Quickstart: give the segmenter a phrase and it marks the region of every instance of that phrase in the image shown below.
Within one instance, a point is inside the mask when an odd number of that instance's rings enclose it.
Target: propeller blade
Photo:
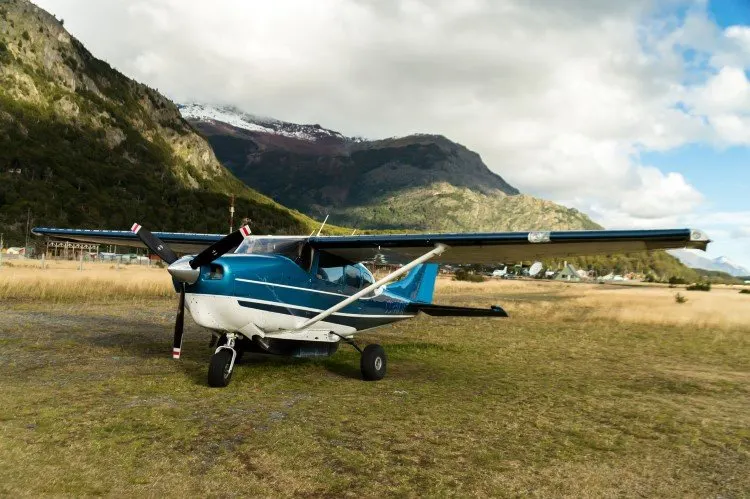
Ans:
[[[178,258],[169,246],[151,233],[151,232],[144,228],[139,223],[134,223],[130,230],[152,251],[168,264],[174,263]]]
[[[185,296],[185,284],[182,284],[179,299],[179,303],[175,322],[173,346],[172,355],[173,359],[180,359],[182,343],[184,329],[184,318]]]
[[[190,261],[189,264],[192,269],[196,269],[213,261],[239,245],[244,239],[251,236],[251,232],[249,227],[245,225],[238,230],[231,233],[207,248]]]

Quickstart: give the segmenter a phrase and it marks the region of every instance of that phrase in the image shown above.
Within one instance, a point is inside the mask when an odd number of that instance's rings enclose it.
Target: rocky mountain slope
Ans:
[[[182,115],[208,139],[220,161],[245,183],[285,205],[316,217],[330,214],[334,223],[365,229],[453,231],[459,230],[492,231],[537,229],[595,229],[600,227],[581,212],[520,193],[500,176],[490,171],[477,153],[440,135],[417,135],[373,141],[347,137],[317,125],[301,125],[244,114],[232,108],[220,108],[194,104],[181,107]]]
[[[227,230],[229,195],[237,195],[237,217],[251,217],[257,232],[307,233],[316,223],[301,214],[285,208],[245,186],[218,162],[209,144],[182,118],[176,106],[156,91],[130,79],[96,58],[68,33],[56,18],[26,0],[0,0],[0,228],[8,244],[22,243],[28,215],[32,224],[126,229],[136,220],[154,229],[222,232]]]

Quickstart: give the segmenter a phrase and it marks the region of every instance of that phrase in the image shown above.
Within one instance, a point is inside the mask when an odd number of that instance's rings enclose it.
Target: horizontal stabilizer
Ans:
[[[416,303],[412,303],[407,306],[407,311],[416,313],[420,311],[432,316],[474,317],[508,317],[507,312],[499,306],[495,305],[487,309],[454,306]]]

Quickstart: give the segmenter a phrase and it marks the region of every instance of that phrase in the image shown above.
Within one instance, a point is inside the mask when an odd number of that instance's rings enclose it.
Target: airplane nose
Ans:
[[[188,284],[193,284],[198,280],[200,273],[200,268],[194,270],[189,264],[192,258],[192,257],[186,255],[168,266],[167,270],[172,275],[175,280]]]

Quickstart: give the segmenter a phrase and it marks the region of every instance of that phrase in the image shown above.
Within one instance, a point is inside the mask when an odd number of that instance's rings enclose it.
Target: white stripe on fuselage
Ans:
[[[238,331],[246,334],[245,329],[249,328],[259,332],[263,335],[272,335],[276,333],[288,333],[296,330],[305,322],[305,318],[283,313],[267,311],[251,307],[241,306],[239,302],[244,300],[250,303],[265,304],[302,310],[317,313],[322,310],[309,307],[289,305],[281,302],[268,301],[234,296],[186,293],[186,306],[194,319],[200,326],[219,331]],[[331,331],[345,335],[355,334],[359,332],[355,327],[336,323],[330,323],[324,320],[316,325],[316,329]],[[355,314],[339,312],[336,315],[362,319],[375,318],[389,318],[395,321],[411,318],[415,315],[402,315],[388,314],[384,315],[364,314]]]
[[[348,297],[349,295],[319,290],[314,289],[274,283],[263,281],[252,280],[243,278],[237,278],[234,280],[238,281],[250,283],[291,289],[304,291],[309,292],[332,295],[337,296]]]

